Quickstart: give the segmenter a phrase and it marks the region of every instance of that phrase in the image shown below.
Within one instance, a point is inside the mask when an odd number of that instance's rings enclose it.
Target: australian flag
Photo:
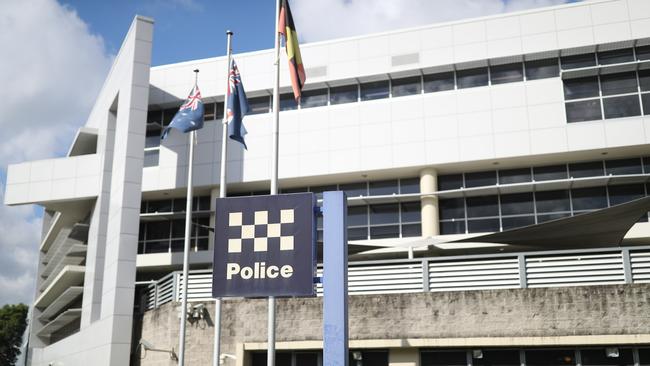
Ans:
[[[201,94],[197,85],[195,85],[191,91],[187,99],[173,118],[169,126],[166,127],[163,131],[161,139],[165,139],[171,128],[176,129],[185,133],[191,131],[199,129],[203,127],[204,106],[201,100]]]
[[[231,139],[239,142],[247,149],[244,138],[247,132],[243,125],[242,119],[249,111],[249,107],[239,71],[233,58],[231,62],[228,83],[228,91],[226,107],[228,127],[228,134]]]

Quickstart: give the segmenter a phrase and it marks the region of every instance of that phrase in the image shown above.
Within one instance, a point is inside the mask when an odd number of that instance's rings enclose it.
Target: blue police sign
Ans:
[[[316,268],[315,255],[315,196],[311,193],[224,198],[217,199],[216,206],[215,239],[213,269],[213,297],[255,297],[278,296],[315,296],[313,280]]]

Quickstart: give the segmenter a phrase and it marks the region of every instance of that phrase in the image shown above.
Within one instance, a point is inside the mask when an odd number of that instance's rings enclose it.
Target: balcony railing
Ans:
[[[634,283],[650,283],[650,246],[639,247],[533,252],[514,254],[474,255],[450,257],[434,257],[411,259],[349,262],[348,289],[350,295],[428,292],[545,287],[580,286]],[[180,300],[185,287],[181,271],[176,271],[147,286],[145,309],[156,308],[165,303]],[[188,301],[211,301],[212,270],[196,270],[189,273]],[[322,296],[322,284],[317,285],[317,295]],[[319,277],[324,274],[320,265],[317,271]]]

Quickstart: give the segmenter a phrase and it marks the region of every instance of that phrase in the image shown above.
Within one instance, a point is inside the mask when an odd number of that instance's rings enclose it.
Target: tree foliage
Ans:
[[[23,334],[27,324],[26,320],[28,312],[28,307],[22,303],[15,305],[6,305],[0,308],[0,365],[7,365],[11,366],[15,365],[16,359],[19,354]]]

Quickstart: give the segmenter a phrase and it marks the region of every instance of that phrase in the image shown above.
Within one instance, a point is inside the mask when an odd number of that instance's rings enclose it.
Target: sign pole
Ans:
[[[279,134],[279,89],[280,69],[279,65],[280,51],[279,21],[280,7],[280,0],[276,0],[275,25],[276,25],[275,36],[275,48],[274,52],[275,62],[275,69],[273,93],[273,132],[271,172],[271,180],[270,195],[278,195]],[[275,366],[275,360],[275,297],[271,295],[268,299],[267,349],[267,366]]]
[[[227,99],[229,94],[230,82],[230,67],[232,54],[231,41],[233,32],[227,29],[227,56],[226,91],[224,101],[224,112],[222,124],[222,138],[221,157],[219,194],[219,198],[225,198],[227,194],[226,186],[227,160],[228,129],[227,108]],[[215,298],[214,327],[214,338],[213,361],[213,366],[218,366],[220,359],[221,318],[221,298]]]
[[[186,329],[187,307],[187,294],[189,285],[188,281],[189,263],[190,237],[192,222],[191,222],[193,190],[192,184],[194,148],[196,136],[196,131],[191,131],[189,138],[188,171],[186,210],[185,235],[184,242],[183,271],[183,290],[182,295],[179,344],[179,366],[184,366],[185,356],[185,341]],[[195,69],[195,88],[197,81],[199,69]]]

